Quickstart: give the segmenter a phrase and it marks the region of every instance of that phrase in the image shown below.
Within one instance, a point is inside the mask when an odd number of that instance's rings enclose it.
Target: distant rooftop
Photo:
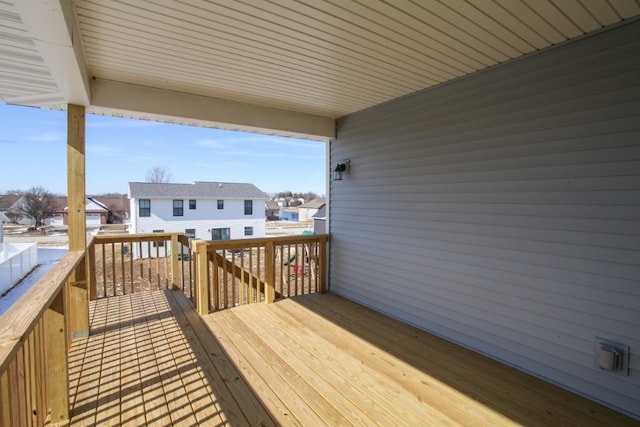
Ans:
[[[254,185],[255,184],[245,183],[210,182],[197,181],[191,184],[175,183],[161,183],[129,182],[129,197],[138,199],[141,198],[194,198],[228,199],[233,198],[256,199],[263,199],[268,200],[269,196]]]
[[[301,205],[298,207],[301,208],[318,209],[325,205],[326,202],[324,198],[318,198],[313,200],[312,200]]]

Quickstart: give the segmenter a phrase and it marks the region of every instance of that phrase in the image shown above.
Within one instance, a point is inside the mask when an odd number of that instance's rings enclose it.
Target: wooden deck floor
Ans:
[[[331,294],[315,294],[283,300],[271,305],[261,304],[244,306],[199,317],[181,293],[166,291],[139,294],[102,300],[92,304],[92,329],[90,338],[75,342],[72,348],[71,379],[73,412],[72,425],[230,425],[238,426],[289,425],[313,426],[322,425],[390,426],[445,425],[603,426],[640,425],[636,421],[582,398]]]

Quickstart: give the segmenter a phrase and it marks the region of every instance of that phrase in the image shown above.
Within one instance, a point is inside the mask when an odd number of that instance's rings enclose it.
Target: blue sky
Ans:
[[[166,166],[172,174],[172,182],[185,183],[198,181],[249,182],[268,193],[283,191],[326,193],[326,145],[321,142],[271,136],[91,115],[86,115],[86,194],[99,194],[111,192],[127,193],[129,181],[145,181],[146,174],[153,166]],[[0,195],[9,190],[26,190],[34,186],[42,186],[54,194],[66,194],[66,112],[11,106],[0,102]]]

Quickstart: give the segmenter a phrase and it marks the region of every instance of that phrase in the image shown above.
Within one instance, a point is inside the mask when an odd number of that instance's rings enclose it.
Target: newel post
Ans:
[[[87,286],[89,290],[89,298],[91,302],[97,300],[97,289],[96,270],[95,247],[95,241],[92,240],[88,246],[87,251],[86,257],[87,273]]]
[[[209,313],[209,297],[208,274],[209,267],[208,262],[207,242],[200,240],[194,240],[191,244],[195,246],[196,258],[196,271],[194,287],[195,289],[195,293],[194,298],[197,312],[201,315],[205,315]]]
[[[321,237],[319,244],[319,248],[318,252],[319,260],[318,270],[319,274],[319,292],[324,294],[327,290],[327,283],[328,261],[328,251],[327,238]]]
[[[265,302],[269,304],[274,302],[275,298],[275,246],[273,241],[267,241],[265,248]]]

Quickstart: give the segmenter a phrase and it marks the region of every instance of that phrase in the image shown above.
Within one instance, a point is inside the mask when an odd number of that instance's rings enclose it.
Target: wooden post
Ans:
[[[194,242],[196,255],[196,267],[195,290],[195,295],[196,309],[200,315],[204,315],[209,314],[209,300],[208,271],[209,267],[208,263],[207,242],[199,240]]]
[[[267,241],[265,248],[265,302],[269,304],[274,302],[275,298],[275,247],[273,241]]]
[[[97,284],[96,269],[95,248],[95,244],[93,240],[87,249],[86,263],[87,261],[87,284],[89,291],[89,299],[94,302],[97,298]]]
[[[68,364],[67,353],[68,349],[66,325],[65,320],[65,297],[64,292],[65,286],[60,291],[44,314],[44,319],[46,355],[46,361],[47,365],[46,374],[46,385],[50,410],[51,422],[55,423],[69,419],[69,397]]]
[[[319,260],[318,270],[319,278],[319,285],[320,287],[319,292],[323,293],[327,291],[327,285],[328,253],[327,249],[328,247],[326,238],[321,238],[319,244],[319,248],[318,252]]]
[[[179,290],[178,278],[179,274],[179,264],[178,257],[182,258],[182,245],[178,245],[178,234],[172,234],[171,237],[171,274],[171,280],[172,290]]]
[[[69,104],[68,109],[67,169],[68,189],[68,213],[69,251],[86,251],[85,174],[85,106]],[[69,313],[70,331],[72,339],[80,338],[88,336],[89,330],[89,319],[86,263],[80,263],[71,277],[71,284],[69,294]]]

